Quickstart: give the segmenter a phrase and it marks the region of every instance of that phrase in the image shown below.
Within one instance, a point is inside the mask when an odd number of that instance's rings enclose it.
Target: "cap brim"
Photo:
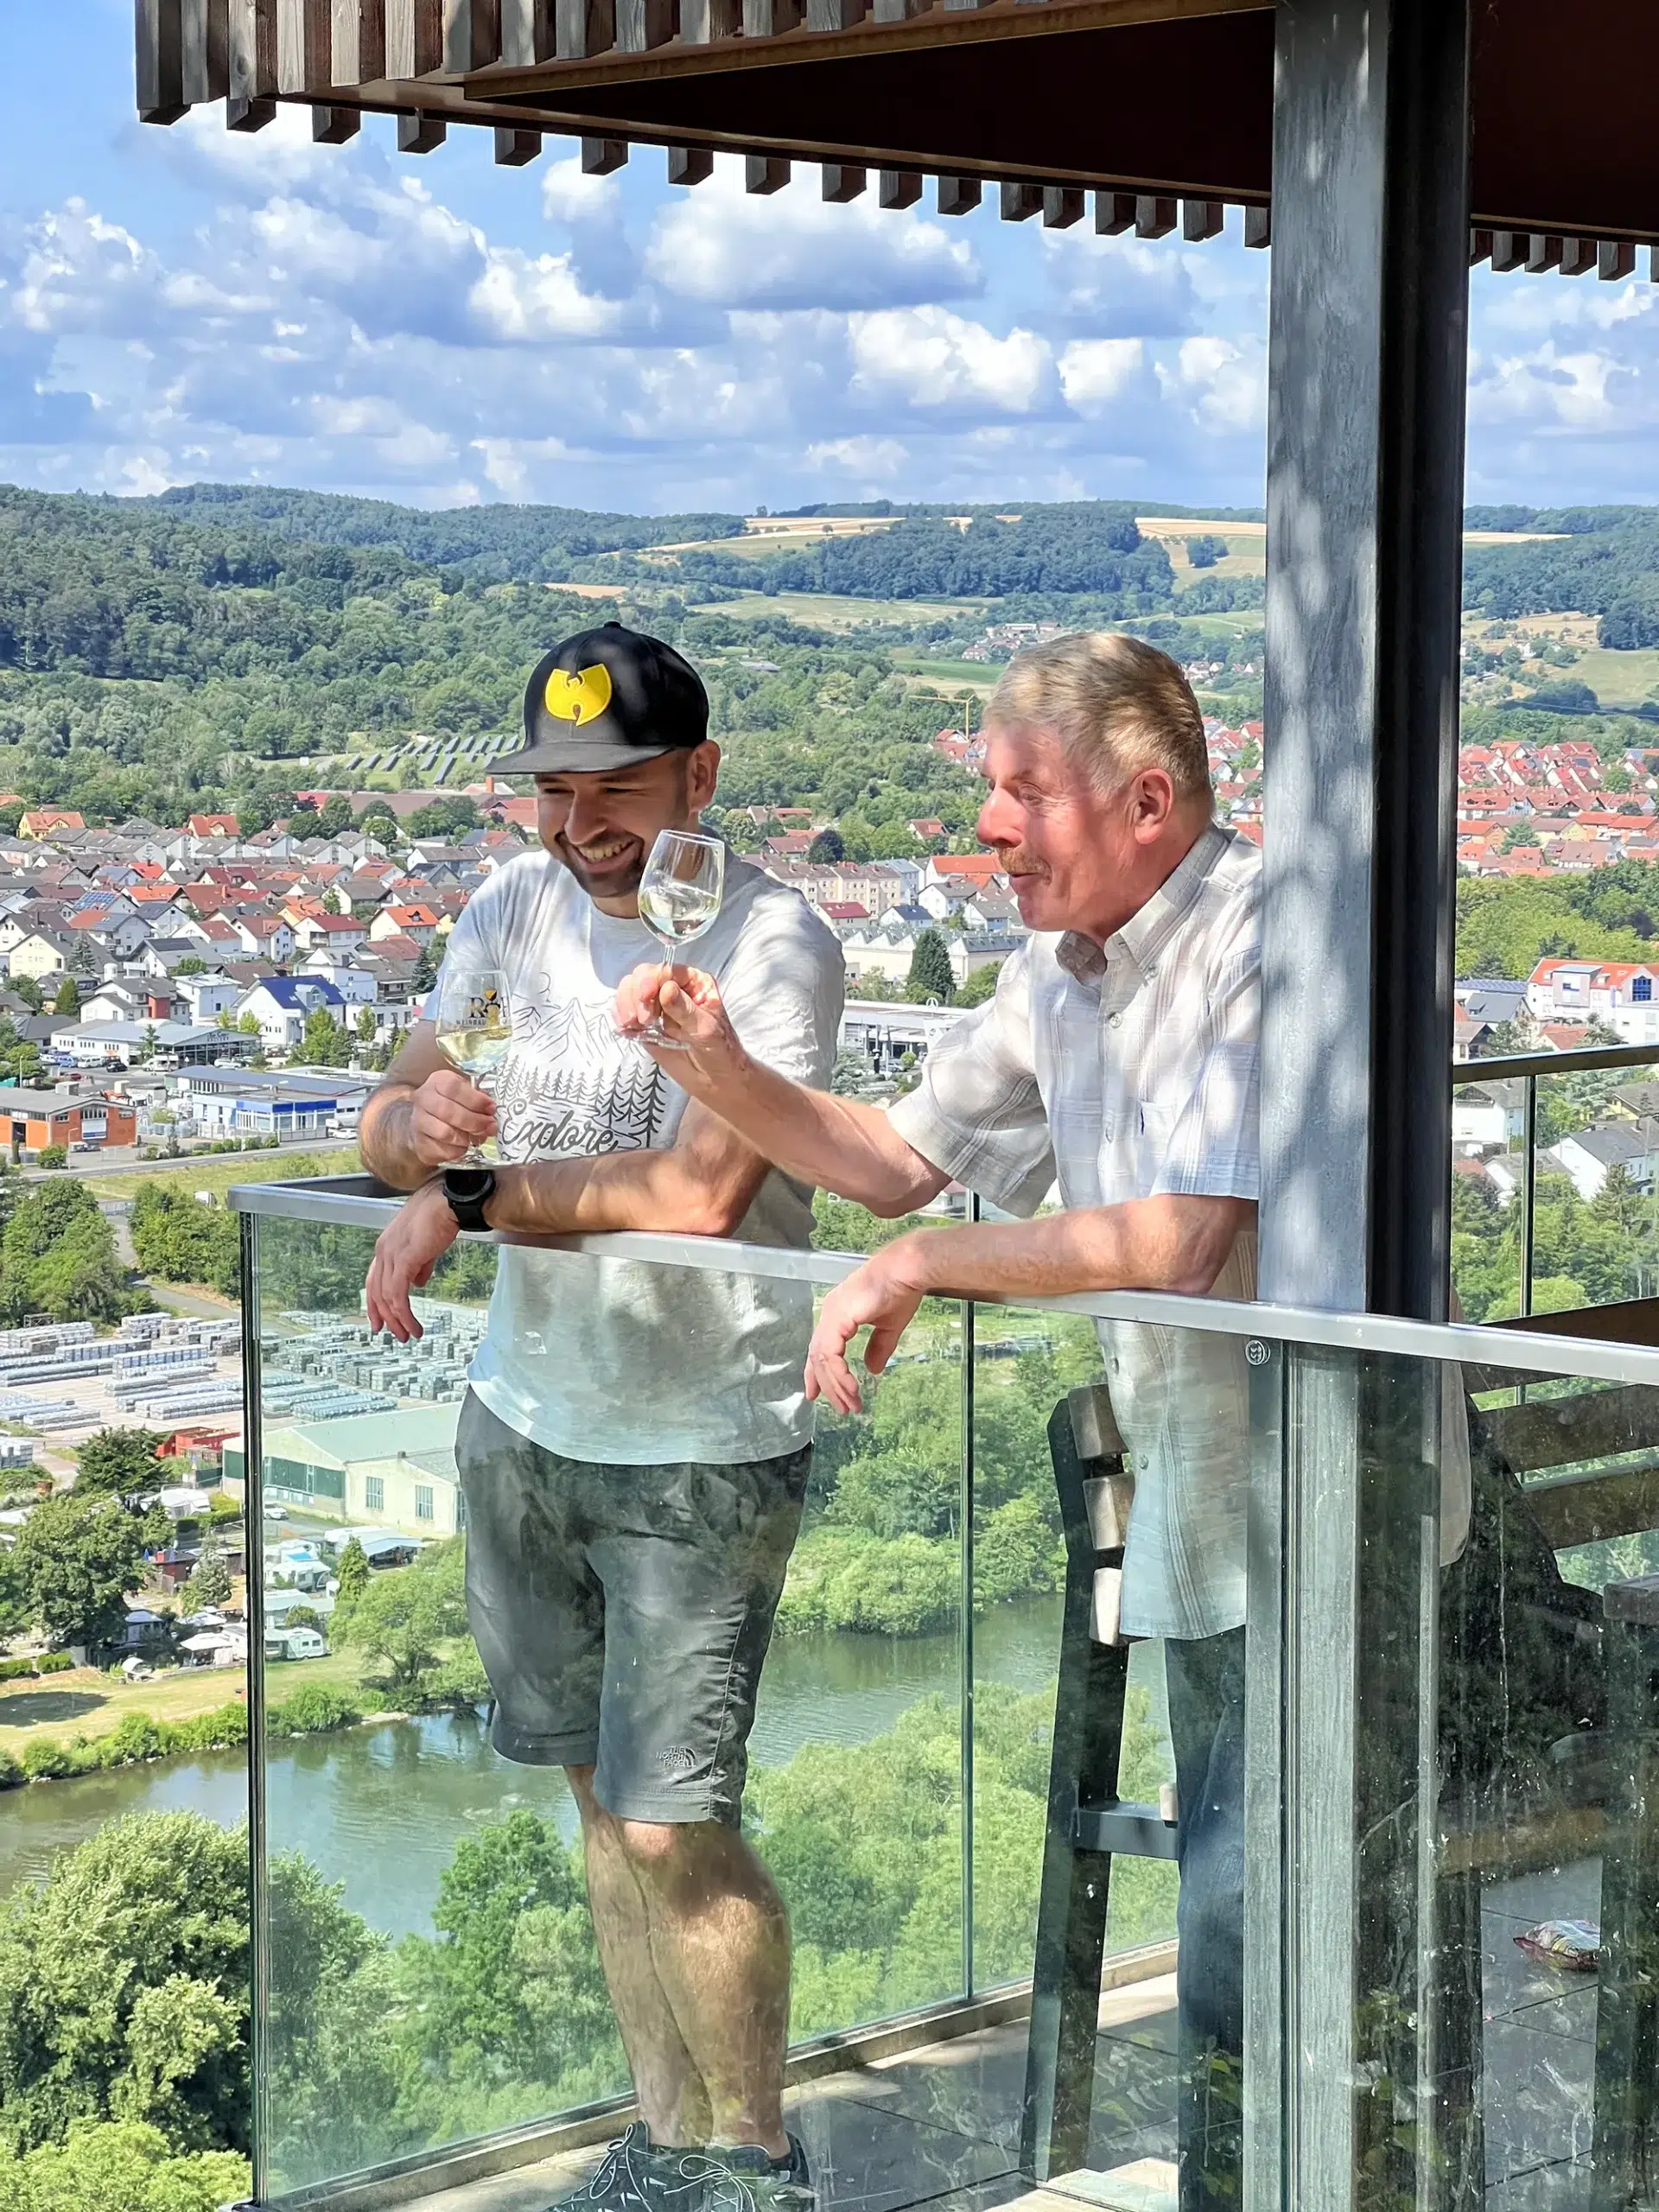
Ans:
[[[614,772],[654,760],[671,752],[689,749],[671,744],[637,746],[595,736],[582,741],[573,732],[569,737],[544,741],[486,764],[483,772],[491,775],[536,775]]]

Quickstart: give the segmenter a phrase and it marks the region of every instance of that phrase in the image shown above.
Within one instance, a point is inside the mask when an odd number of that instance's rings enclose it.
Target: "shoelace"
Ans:
[[[748,2175],[716,2157],[700,2152],[687,2152],[676,2162],[683,2189],[707,2188],[705,2203],[712,2212],[761,2212],[760,2201]],[[780,2175],[768,2181],[766,2201],[770,2212],[811,2212],[816,2200],[810,2189]]]
[[[603,2203],[613,2185],[620,2179],[626,2190],[644,2205],[650,2205],[647,2186],[635,2170],[634,2130],[630,2133],[607,2145],[601,2163],[579,2194],[596,2205]]]

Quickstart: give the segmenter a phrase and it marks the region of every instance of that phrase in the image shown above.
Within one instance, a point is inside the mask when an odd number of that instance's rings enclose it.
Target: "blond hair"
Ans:
[[[1005,669],[986,711],[986,722],[1054,729],[1067,753],[1085,766],[1102,788],[1112,789],[1141,769],[1154,766],[1168,773],[1179,799],[1212,798],[1203,719],[1184,671],[1169,656],[1135,637],[1120,633],[1078,632],[1029,648]]]

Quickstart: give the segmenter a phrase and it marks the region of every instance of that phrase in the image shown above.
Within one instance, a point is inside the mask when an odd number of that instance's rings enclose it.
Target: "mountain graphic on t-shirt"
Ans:
[[[525,995],[515,1006],[514,1045],[496,1094],[503,1155],[512,1160],[585,1156],[651,1147],[663,1103],[664,1077],[640,1046],[616,1033],[610,1003],[589,1004],[567,998],[555,1003]]]

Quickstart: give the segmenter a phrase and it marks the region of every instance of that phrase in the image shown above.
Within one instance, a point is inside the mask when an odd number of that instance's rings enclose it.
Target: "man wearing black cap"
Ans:
[[[738,1827],[755,1694],[804,1494],[812,1433],[802,1372],[811,1324],[810,1287],[506,1245],[456,1440],[467,1514],[468,1612],[496,1700],[495,1745],[509,1759],[565,1768],[582,1814],[594,1927],[643,2114],[571,2202],[585,2212],[639,2212],[671,2194],[753,2197],[760,2212],[811,2212],[804,2156],[781,2121],[790,1942],[782,1900]],[[384,1179],[415,1192],[380,1240],[366,1285],[369,1319],[402,1339],[421,1333],[409,1300],[463,1226],[537,1236],[629,1229],[689,1231],[804,1248],[811,1229],[810,1188],[779,1173],[615,1028],[612,1005],[623,976],[661,954],[638,916],[637,891],[654,840],[663,829],[696,830],[719,766],[701,679],[674,649],[613,623],[568,640],[537,665],[525,696],[525,747],[493,769],[535,778],[542,852],[513,860],[474,894],[450,935],[445,969],[496,969],[512,1001],[513,1045],[492,1100],[442,1060],[429,1020],[418,1024],[363,1116],[365,1160]],[[795,893],[730,855],[721,908],[698,947],[753,1054],[795,1080],[822,1088],[832,1065],[843,988],[839,945]],[[489,1170],[452,1164],[493,1131],[505,1164]]]

